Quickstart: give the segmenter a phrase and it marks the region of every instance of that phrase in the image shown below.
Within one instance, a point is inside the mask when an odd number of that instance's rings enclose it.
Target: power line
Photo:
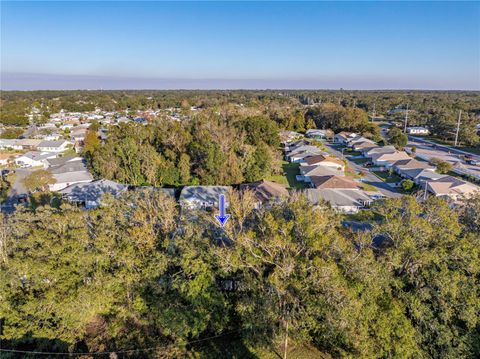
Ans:
[[[51,352],[31,351],[11,349],[6,349],[0,348],[0,352],[6,352],[22,354],[49,355],[61,355],[65,356],[72,355],[106,355],[114,353],[117,354],[125,354],[139,352],[151,351],[165,348],[165,346],[156,346],[158,347],[140,348],[134,349],[113,351],[93,352]],[[235,333],[239,332],[239,329],[234,331],[230,332],[209,337],[195,340],[184,343],[186,344],[192,344],[201,342],[225,336]]]

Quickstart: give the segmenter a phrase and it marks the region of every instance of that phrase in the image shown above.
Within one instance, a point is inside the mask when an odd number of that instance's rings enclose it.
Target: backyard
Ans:
[[[291,163],[284,161],[282,161],[281,167],[284,174],[273,175],[266,179],[278,183],[283,184],[288,186],[291,188],[299,189],[306,188],[309,186],[303,182],[297,181],[296,177],[299,173],[299,163]]]
[[[374,174],[383,181],[387,183],[398,183],[402,181],[402,178],[393,172],[391,175],[389,171],[372,171],[373,175]]]

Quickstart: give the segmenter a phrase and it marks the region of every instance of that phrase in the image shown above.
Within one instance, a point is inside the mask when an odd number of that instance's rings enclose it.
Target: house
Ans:
[[[63,157],[61,158],[49,160],[50,166],[47,170],[52,173],[56,181],[57,182],[49,186],[51,191],[59,191],[71,185],[79,183],[93,182],[93,177],[88,170],[85,162],[82,158],[76,157]]]
[[[23,148],[21,144],[19,144],[17,139],[0,139],[0,149],[17,150],[22,150]]]
[[[382,153],[371,155],[372,161],[376,166],[380,166],[388,168],[392,167],[392,165],[396,162],[400,160],[406,160],[411,158],[406,152],[402,151],[397,151],[393,153]]]
[[[334,135],[334,142],[336,143],[347,144],[349,140],[350,140],[356,137],[357,135],[358,134],[354,133],[342,131],[342,132],[339,133]]]
[[[464,197],[469,197],[480,191],[480,187],[470,183],[454,177],[450,176],[444,176],[444,177],[434,181],[430,181],[426,183],[428,191],[437,197],[447,197],[455,201]]]
[[[256,182],[245,184],[240,185],[240,190],[243,191],[249,190],[252,191],[257,201],[257,208],[267,203],[276,202],[280,201],[282,199],[289,197],[289,192],[285,185],[280,184],[266,180],[262,180]]]
[[[302,139],[304,140],[300,140],[292,142],[286,143],[285,146],[284,150],[285,152],[289,152],[293,151],[298,148],[302,146],[310,145],[311,142],[308,140]]]
[[[354,147],[355,144],[363,143],[367,142],[365,143],[375,144],[374,141],[371,140],[359,135],[356,136],[347,140],[347,142],[348,146],[353,147]]]
[[[411,169],[407,169],[401,170],[400,175],[404,178],[410,179],[418,185],[423,185],[425,182],[434,181],[442,178],[446,176],[444,175],[428,169],[418,168],[413,168]]]
[[[378,147],[380,147],[372,141],[368,140],[369,141],[357,142],[352,146],[354,150],[359,151],[363,153]]]
[[[303,137],[300,133],[293,131],[281,131],[279,134],[281,142],[281,143],[285,144],[300,138]]]
[[[304,192],[307,199],[311,204],[316,206],[321,204],[323,202],[329,203],[334,210],[345,213],[356,213],[361,209],[371,204],[373,200],[362,190],[342,189],[306,189]]]
[[[429,133],[430,133],[428,129],[424,127],[407,127],[406,132],[411,135],[429,135]]]
[[[319,177],[324,176],[343,176],[344,174],[343,170],[327,166],[319,165],[314,165],[310,166],[299,166],[300,175],[296,176],[297,180],[311,183],[311,177],[315,176]]]
[[[360,189],[358,183],[346,177],[342,176],[332,175],[326,176],[312,176],[311,179],[312,187],[319,189],[325,189],[329,188],[338,189]]]
[[[225,195],[225,208],[229,207],[228,206],[228,193],[232,188],[229,186],[187,186],[182,189],[180,195],[179,202],[182,208],[187,209],[201,209],[210,210],[218,207],[219,203],[219,198],[220,194]]]
[[[345,163],[341,160],[337,158],[331,156],[325,155],[319,154],[321,155],[314,155],[309,157],[305,157],[301,166],[304,165],[310,166],[313,165],[320,165],[330,167],[336,169],[341,169],[343,172],[345,168]]]
[[[71,144],[69,141],[63,140],[57,140],[55,141],[42,141],[37,147],[38,150],[44,152],[54,152],[58,153],[66,151]]]
[[[24,154],[17,156],[14,161],[17,166],[25,168],[33,167],[46,168],[49,166],[48,159],[52,159],[58,156],[54,153],[45,152],[31,151]]]
[[[368,158],[370,158],[374,155],[378,154],[393,153],[397,152],[396,148],[393,146],[379,146],[372,148],[364,152],[363,155]]]
[[[402,176],[403,171],[413,169],[418,169],[434,171],[435,167],[432,166],[428,163],[423,161],[419,161],[415,159],[411,158],[410,159],[400,160],[392,164],[392,167],[395,172]]]
[[[287,156],[287,160],[288,160],[293,163],[302,163],[304,160],[306,158],[321,154],[323,153],[320,149],[316,148],[317,149],[312,149],[307,151],[299,152],[295,152],[294,154],[290,155]]]
[[[22,146],[22,149],[25,150],[36,150],[38,145],[42,142],[42,140],[36,139],[19,139],[21,140],[17,140],[18,145]]]
[[[306,137],[312,138],[317,140],[321,140],[325,139],[329,137],[331,131],[327,130],[317,129],[310,129],[305,132]]]
[[[120,184],[106,179],[89,182],[77,183],[64,188],[60,192],[63,198],[69,201],[83,206],[87,209],[95,208],[100,206],[103,195],[109,193],[116,197],[127,190],[127,185]]]

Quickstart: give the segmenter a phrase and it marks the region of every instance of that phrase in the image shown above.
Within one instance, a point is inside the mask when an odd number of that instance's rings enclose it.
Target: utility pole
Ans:
[[[427,191],[428,181],[425,181],[424,197],[424,199],[423,197],[424,201],[426,200],[427,196]]]
[[[457,145],[459,132],[461,119],[462,110],[460,110],[459,113],[456,132],[455,138],[455,142],[454,146],[456,147]]]
[[[407,130],[408,116],[408,102],[406,106],[405,117],[404,132],[405,134]]]

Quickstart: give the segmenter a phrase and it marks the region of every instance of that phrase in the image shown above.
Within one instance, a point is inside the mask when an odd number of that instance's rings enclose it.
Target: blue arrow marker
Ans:
[[[230,217],[230,215],[229,214],[225,214],[225,198],[223,194],[220,194],[219,197],[219,214],[215,215],[215,217],[219,222],[222,227],[223,227]]]

